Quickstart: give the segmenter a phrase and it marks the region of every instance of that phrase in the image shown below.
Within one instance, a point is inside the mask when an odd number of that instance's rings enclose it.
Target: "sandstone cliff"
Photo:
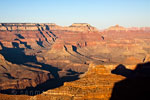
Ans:
[[[25,31],[30,31],[28,30],[37,31],[39,29],[46,30],[50,30],[48,29],[53,30],[69,31],[77,31],[81,32],[86,31],[99,31],[94,27],[93,27],[90,25],[86,23],[78,23],[72,24],[72,25],[68,27],[64,27],[57,25],[53,23],[39,23],[41,24],[35,23],[1,23],[0,26],[0,30],[4,31],[8,30],[6,31],[20,31],[18,30],[22,31],[20,30]]]

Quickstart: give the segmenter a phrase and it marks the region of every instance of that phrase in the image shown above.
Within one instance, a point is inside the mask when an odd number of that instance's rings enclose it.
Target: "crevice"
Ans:
[[[39,46],[44,47],[43,44],[43,40],[42,42],[41,38],[39,38],[39,41],[36,41]]]
[[[40,29],[38,26],[38,30],[43,37],[44,37],[45,41],[49,43],[46,37]]]

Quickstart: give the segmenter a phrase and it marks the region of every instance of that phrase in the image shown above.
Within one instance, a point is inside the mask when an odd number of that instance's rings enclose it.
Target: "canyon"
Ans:
[[[114,94],[114,90],[117,83],[123,80],[128,81],[129,76],[135,79],[140,76],[146,75],[145,82],[149,83],[149,75],[147,75],[144,68],[144,74],[136,70],[139,66],[139,64],[149,70],[150,52],[150,27],[146,27],[138,28],[137,27],[127,28],[118,25],[112,26],[105,30],[101,31],[87,23],[75,23],[69,26],[60,26],[53,23],[1,23],[0,26],[0,94],[0,99],[5,100],[16,100],[16,98],[20,98],[23,100],[90,100],[118,100],[121,98],[117,98],[112,94]],[[132,76],[128,74],[134,72]],[[147,86],[148,90],[149,88],[148,84]],[[124,71],[121,73],[119,72]]]

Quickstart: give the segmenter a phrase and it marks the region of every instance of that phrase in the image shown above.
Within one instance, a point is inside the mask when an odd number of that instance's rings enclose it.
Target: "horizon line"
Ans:
[[[110,27],[118,25],[125,28],[150,28],[150,26],[136,26],[126,27],[122,25],[118,24],[111,25],[106,28],[99,29],[101,28],[95,27],[96,26],[89,24],[91,23],[82,22],[84,23],[78,22],[80,23],[75,22],[69,25],[60,25],[56,23],[50,22],[0,22],[0,24],[54,24],[59,26],[66,27],[71,26],[73,24],[88,24],[93,27],[94,27],[100,30],[104,30]]]

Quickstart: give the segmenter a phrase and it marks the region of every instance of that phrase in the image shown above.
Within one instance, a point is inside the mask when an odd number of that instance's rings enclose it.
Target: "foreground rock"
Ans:
[[[133,64],[134,68],[135,69],[129,69],[125,66],[121,64],[117,66],[113,67],[116,69],[110,70],[111,69],[106,67],[108,66],[90,64],[88,71],[80,76],[80,79],[72,82],[65,82],[63,86],[43,92],[42,94],[34,96],[30,96],[22,95],[16,96],[0,94],[1,98],[4,98],[8,100],[11,98],[11,100],[15,100],[20,98],[23,100],[71,100],[121,100],[119,99],[124,100],[128,99],[131,100],[141,98],[141,99],[147,97],[149,98],[149,94],[147,92],[150,88],[149,83],[150,83],[149,79],[150,79],[149,69],[150,63],[149,62],[145,63],[139,64],[135,67]]]
[[[60,87],[55,89],[49,90],[45,92],[40,95],[34,96],[33,97],[27,96],[23,96],[22,94],[23,100],[35,100],[36,97],[36,100],[59,100],[57,99],[66,100],[85,100],[83,99],[90,100],[101,100],[101,99],[105,100],[109,100],[109,99],[111,96],[112,91],[114,84],[120,80],[122,80],[126,78],[124,77],[119,75],[111,74],[110,70],[105,67],[102,65],[98,65],[96,66],[92,64],[91,63],[88,70],[85,74],[81,75],[79,80],[71,82],[65,82],[64,85]],[[9,98],[12,96],[1,95],[1,97]],[[13,96],[12,100],[14,99],[18,97],[14,97]],[[21,97],[22,96],[18,96],[19,99],[19,97]]]
[[[111,96],[112,91],[114,84],[120,80],[123,80],[125,77],[117,75],[111,74],[109,70],[102,65],[98,65],[96,66],[91,64],[89,68],[88,72],[81,76],[81,79],[78,80],[73,82],[65,82],[63,86],[56,89],[50,90],[47,91],[40,95],[36,96],[37,100],[45,100],[43,99],[56,100],[60,99],[63,100],[97,100],[109,100],[109,99]]]

